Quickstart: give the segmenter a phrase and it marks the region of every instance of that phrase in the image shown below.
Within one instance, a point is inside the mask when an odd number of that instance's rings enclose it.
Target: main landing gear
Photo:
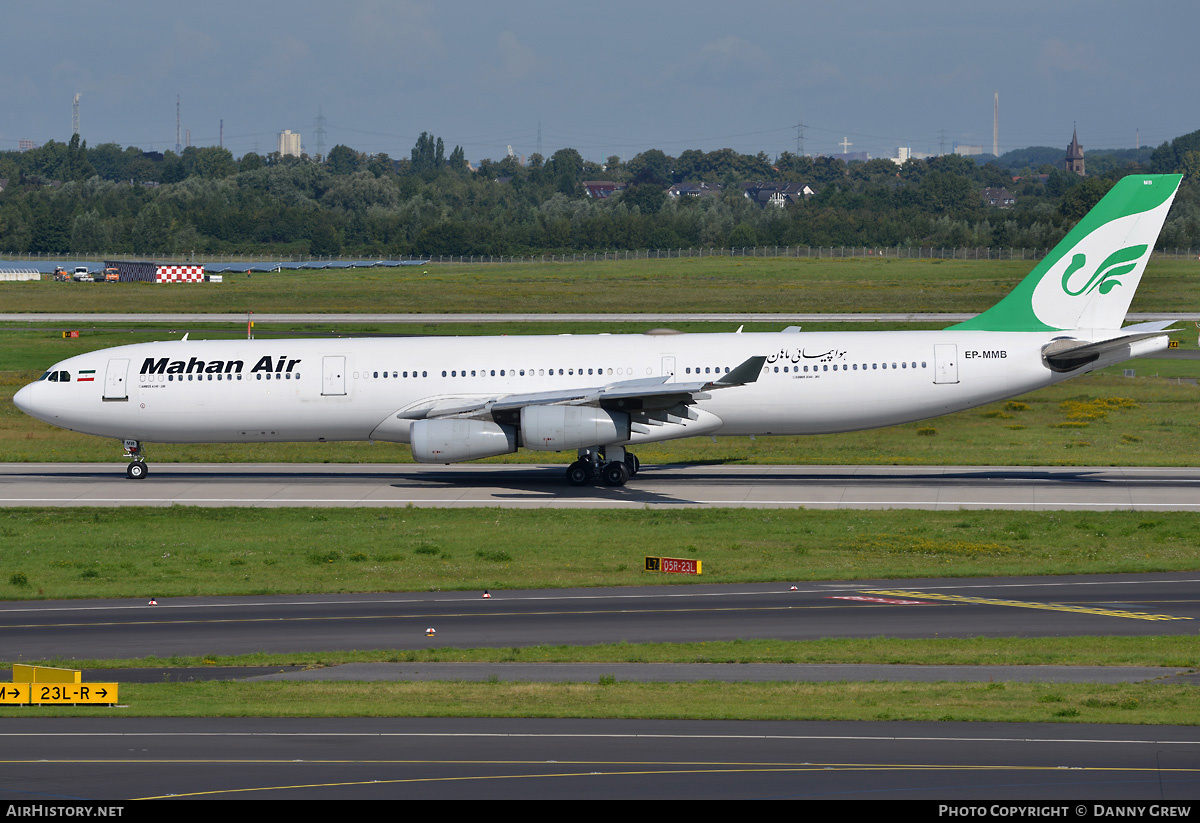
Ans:
[[[125,451],[125,457],[132,459],[127,468],[127,478],[134,480],[140,480],[145,478],[148,472],[148,467],[144,459],[143,448],[141,442],[136,440],[124,440],[123,444]]]
[[[623,447],[611,446],[606,448],[592,449],[579,449],[577,461],[571,464],[566,471],[566,479],[571,485],[582,486],[598,477],[605,485],[617,487],[622,486],[640,470],[640,462],[636,456],[627,452]]]

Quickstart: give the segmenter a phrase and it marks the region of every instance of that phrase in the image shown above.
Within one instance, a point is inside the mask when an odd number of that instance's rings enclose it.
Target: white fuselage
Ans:
[[[22,410],[57,426],[89,434],[141,441],[173,443],[380,440],[407,442],[411,421],[396,415],[430,403],[569,389],[667,375],[680,382],[711,381],[755,355],[768,357],[757,382],[714,390],[694,405],[705,415],[705,428],[632,438],[633,443],[699,434],[768,435],[820,434],[880,427],[932,417],[1011,397],[1126,358],[1130,353],[1105,357],[1071,374],[1054,373],[1042,362],[1041,349],[1055,337],[1087,335],[1084,329],[1070,333],[956,331],[455,337],[155,342],[117,347],[74,357],[57,364],[48,374],[67,374],[60,380],[43,379],[22,389],[14,400]],[[1165,347],[1166,336],[1144,343],[1139,353]]]

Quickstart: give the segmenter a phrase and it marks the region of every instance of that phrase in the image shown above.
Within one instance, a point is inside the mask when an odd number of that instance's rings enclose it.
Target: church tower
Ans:
[[[1070,172],[1073,172],[1081,176],[1085,176],[1085,170],[1084,153],[1077,139],[1077,132],[1074,128],[1072,140],[1067,149],[1065,161],[1065,169]]]

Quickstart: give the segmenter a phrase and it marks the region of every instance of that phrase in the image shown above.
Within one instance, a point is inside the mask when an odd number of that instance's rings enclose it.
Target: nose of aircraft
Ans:
[[[35,384],[28,384],[16,392],[13,398],[14,405],[21,411],[27,414],[32,414],[32,397]]]

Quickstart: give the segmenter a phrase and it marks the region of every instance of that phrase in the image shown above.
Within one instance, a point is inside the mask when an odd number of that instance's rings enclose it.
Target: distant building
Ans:
[[[675,198],[684,197],[698,197],[719,195],[723,188],[721,184],[714,183],[686,181],[681,183],[672,185],[667,191],[668,196]]]
[[[616,192],[624,190],[627,186],[623,183],[619,183],[611,181],[583,181],[582,186],[586,195],[595,199],[606,199]]]
[[[1065,170],[1076,173],[1081,176],[1085,176],[1085,171],[1084,152],[1077,139],[1077,132],[1073,127],[1073,133],[1072,140],[1067,149],[1065,161]]]
[[[8,186],[9,181],[8,178],[0,178],[0,192],[3,192]]]
[[[749,182],[742,184],[744,196],[753,202],[764,208],[769,205],[781,208],[785,207],[788,203],[796,203],[809,199],[815,192],[805,184],[790,182]]]
[[[932,158],[937,156],[936,153],[918,152],[914,152],[908,147],[898,147],[897,156],[890,159],[897,165],[902,165],[909,160],[919,160]]]
[[[986,187],[981,194],[985,205],[1000,208],[1012,208],[1015,204],[1015,197],[1005,188],[1000,188]]]
[[[975,145],[955,144],[953,150],[954,154],[965,156],[975,156],[984,154],[984,147],[981,145]]]
[[[300,157],[302,152],[301,139],[300,135],[287,129],[278,134],[278,146],[277,151],[282,156],[291,156]]]
[[[30,139],[18,139],[18,152],[24,152],[32,150],[35,148],[34,141]]]

